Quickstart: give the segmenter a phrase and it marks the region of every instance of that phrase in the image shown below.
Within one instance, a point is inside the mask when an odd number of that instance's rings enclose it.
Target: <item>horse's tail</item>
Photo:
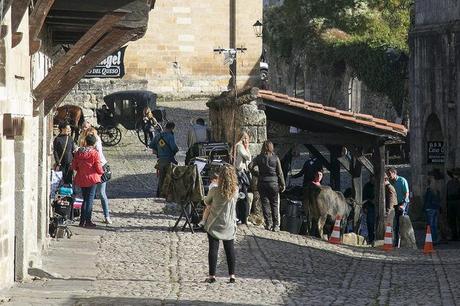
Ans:
[[[84,113],[82,108],[80,108],[81,114],[80,118],[78,122],[78,126],[81,127],[84,122],[85,122]]]

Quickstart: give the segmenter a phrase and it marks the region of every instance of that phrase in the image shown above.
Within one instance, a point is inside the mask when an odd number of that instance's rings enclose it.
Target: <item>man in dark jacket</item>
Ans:
[[[76,148],[73,140],[70,135],[71,133],[71,129],[69,123],[65,122],[61,122],[59,125],[59,135],[54,139],[53,144],[53,153],[55,161],[55,169],[62,171],[64,184],[71,184],[72,180],[73,172],[71,166],[73,157],[73,153]]]
[[[375,194],[374,178],[375,177],[371,176],[368,182],[364,185],[363,190],[363,208],[366,213],[366,217],[368,233],[368,244],[373,245],[375,238],[375,202],[374,204]]]
[[[152,149],[153,153],[157,155],[158,159],[157,164],[159,173],[158,180],[157,197],[160,197],[160,195],[168,166],[172,163],[177,164],[175,157],[175,155],[179,150],[176,144],[173,129],[174,131],[175,125],[173,122],[168,122],[165,127],[164,131],[156,135],[150,144],[150,148]]]
[[[319,171],[323,172],[323,167],[321,161],[315,157],[313,157],[305,161],[305,162],[300,172],[296,174],[291,176],[293,178],[298,178],[302,176],[303,176],[303,187],[305,187],[314,180],[315,176]]]
[[[460,236],[460,179],[459,181],[460,173],[460,168],[455,168],[447,171],[447,172],[451,179],[447,182],[447,213],[449,222],[449,226],[452,233],[451,239],[455,241],[459,240]]]

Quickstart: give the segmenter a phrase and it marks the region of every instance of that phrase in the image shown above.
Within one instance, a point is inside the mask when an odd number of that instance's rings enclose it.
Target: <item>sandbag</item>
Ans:
[[[412,225],[410,218],[408,215],[403,215],[399,217],[399,222],[400,228],[399,226],[400,242],[400,247],[403,248],[408,248],[417,249],[414,231]]]

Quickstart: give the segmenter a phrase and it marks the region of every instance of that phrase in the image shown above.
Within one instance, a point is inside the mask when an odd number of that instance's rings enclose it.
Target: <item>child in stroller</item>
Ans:
[[[54,212],[53,216],[50,221],[49,230],[50,236],[53,238],[62,238],[65,236],[70,239],[72,235],[72,233],[68,226],[72,219],[73,213],[73,204],[74,200],[72,196],[73,192],[71,187],[65,185],[60,187],[55,195],[52,205]]]

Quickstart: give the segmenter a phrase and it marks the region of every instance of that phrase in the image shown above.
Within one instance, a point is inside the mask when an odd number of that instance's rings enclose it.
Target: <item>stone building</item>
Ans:
[[[64,0],[42,0],[20,1],[0,1],[0,289],[9,286],[15,281],[22,281],[29,278],[29,268],[41,268],[41,253],[46,249],[49,241],[48,227],[51,210],[49,195],[49,173],[53,163],[51,151],[52,135],[51,110],[60,103],[71,89],[86,72],[110,53],[132,40],[140,38],[145,31],[148,19],[148,12],[153,8],[154,2],[147,0],[124,0],[110,1],[98,0],[71,2]],[[62,43],[72,47],[66,52],[62,52]],[[76,18],[83,19],[77,23],[71,23]]]
[[[262,39],[255,36],[253,26],[256,21],[262,19],[263,4],[261,0],[237,0],[223,1],[207,0],[203,1],[176,0],[158,2],[155,9],[150,14],[150,22],[144,38],[128,46],[125,55],[125,76],[120,79],[84,79],[74,89],[64,102],[70,104],[81,104],[86,108],[87,114],[92,115],[88,108],[95,108],[102,103],[102,97],[117,90],[138,89],[147,89],[156,93],[162,98],[185,98],[216,95],[229,88],[229,68],[224,63],[224,55],[212,51],[217,48],[242,47],[248,49],[237,54],[237,78],[239,87],[256,84],[259,77],[259,62],[262,50]]]
[[[273,55],[268,52],[268,62],[270,66],[270,72],[276,71],[276,74],[271,73],[269,79],[269,88],[274,91],[285,93],[288,95],[348,111],[359,112],[386,119],[395,122],[402,122],[389,98],[381,94],[370,91],[363,82],[353,75],[352,69],[348,67],[342,67],[333,73],[327,73],[323,72],[319,69],[308,67],[295,60],[288,63],[283,59]]]
[[[410,47],[411,51],[410,66],[411,123],[410,132],[412,179],[412,188],[415,198],[420,201],[426,186],[426,174],[436,167],[445,173],[447,169],[460,166],[460,136],[458,132],[460,120],[459,83],[460,59],[459,54],[460,2],[448,0],[415,0],[415,13],[410,34]]]

